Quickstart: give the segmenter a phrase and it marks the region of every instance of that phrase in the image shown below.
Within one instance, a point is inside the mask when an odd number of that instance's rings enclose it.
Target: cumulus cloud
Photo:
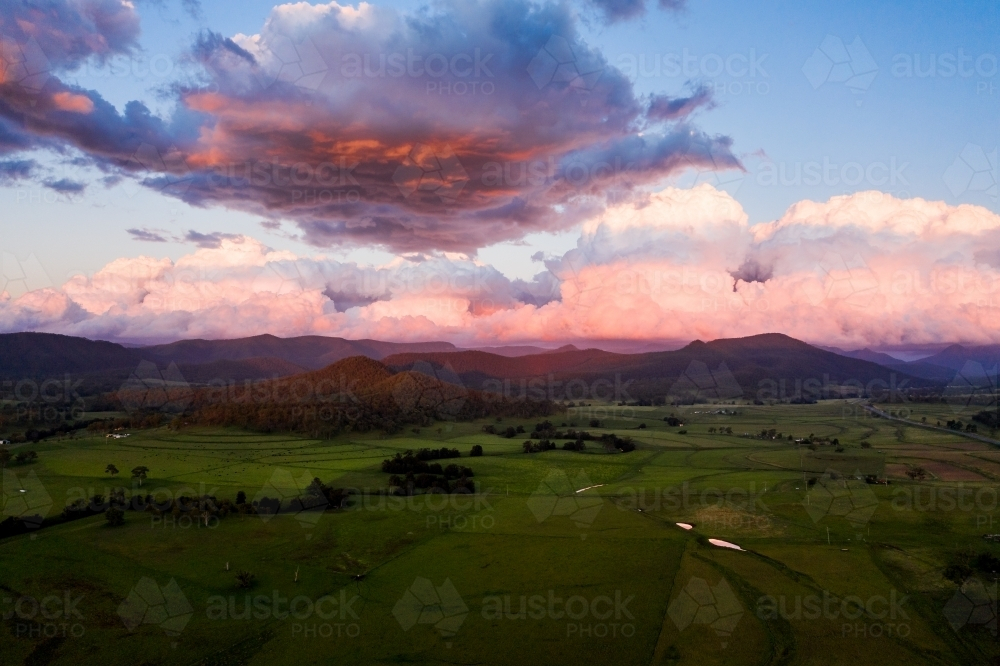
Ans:
[[[461,255],[436,253],[397,259],[384,266],[364,266],[273,251],[252,238],[221,238],[217,247],[199,248],[175,261],[145,257],[117,260],[89,278],[77,276],[57,289],[40,290],[0,302],[2,330],[45,330],[104,338],[151,341],[193,337],[236,337],[265,332],[284,336],[312,334],[407,340],[447,339],[460,344],[542,341],[714,339],[777,331],[819,344],[859,347],[952,342],[999,343],[1000,271],[987,248],[1000,246],[1000,216],[980,207],[892,197],[875,191],[837,197],[825,202],[801,201],[772,223],[750,225],[740,205],[727,194],[705,184],[688,190],[669,188],[639,200],[613,206],[585,225],[575,249],[544,262],[547,269],[532,280],[509,280],[495,268]]]
[[[20,53],[20,46],[30,41],[40,49],[40,56],[55,69],[75,69],[90,57],[102,60],[112,55],[132,52],[137,49],[140,30],[139,17],[132,2],[125,0],[6,0],[0,13],[0,36],[4,43],[4,57],[10,69],[15,70],[25,61],[11,57],[14,52]]]
[[[32,175],[38,164],[33,160],[5,160],[0,162],[0,183],[8,183],[17,180],[26,178]]]
[[[728,137],[707,135],[691,124],[690,114],[711,104],[705,90],[677,100],[659,96],[649,101],[636,95],[628,78],[582,40],[569,5],[483,0],[476,2],[448,2],[412,14],[372,5],[292,4],[276,6],[258,34],[227,37],[206,31],[198,38],[189,55],[205,69],[204,81],[175,88],[177,108],[170,118],[159,118],[140,102],[132,102],[120,113],[97,93],[68,85],[53,76],[40,88],[6,78],[0,85],[0,152],[30,147],[79,148],[102,169],[129,173],[146,185],[199,206],[220,205],[295,223],[305,241],[321,247],[347,243],[383,246],[401,252],[472,250],[533,232],[563,229],[597,214],[607,205],[688,168],[740,169]],[[95,57],[131,48],[124,17],[109,13],[113,0],[65,2],[65,7],[99,7],[112,33],[88,52]],[[58,33],[77,34],[78,25],[61,14],[49,19]],[[58,57],[71,64],[88,55],[80,46],[67,50],[78,55]]]
[[[45,186],[61,194],[78,194],[83,192],[86,188],[86,184],[66,178],[50,179],[43,182]]]

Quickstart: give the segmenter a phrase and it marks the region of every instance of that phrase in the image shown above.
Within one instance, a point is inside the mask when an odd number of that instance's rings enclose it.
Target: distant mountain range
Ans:
[[[870,361],[833,353],[780,334],[766,334],[742,338],[708,342],[696,341],[676,351],[621,354],[593,349],[513,357],[474,351],[396,354],[382,359],[385,364],[398,370],[428,369],[433,372],[455,373],[468,388],[500,388],[505,392],[532,391],[532,379],[537,390],[545,390],[564,398],[631,400],[650,400],[665,397],[681,401],[692,399],[774,399],[807,400],[840,395],[838,386],[879,387],[902,386],[932,386],[936,382]]]
[[[895,358],[887,354],[873,351],[867,348],[853,351],[846,351],[834,348],[824,348],[843,356],[869,361],[919,378],[949,382],[970,363],[979,365],[984,371],[988,372],[1000,364],[1000,345],[976,346],[967,347],[956,344],[947,347],[937,353],[919,360],[907,362]]]
[[[546,348],[535,346],[509,346],[487,347],[481,347],[469,350],[461,350],[464,351],[479,351],[512,358],[516,357],[543,354],[557,353],[569,351],[579,351],[578,347],[570,344],[554,349]]]
[[[970,361],[990,370],[1000,362],[1000,346],[964,347],[956,344],[920,361],[905,362],[869,349],[850,351],[816,347],[778,333],[709,342],[696,341],[674,351],[622,353],[566,345],[555,350],[536,346],[500,346],[469,350],[445,342],[401,343],[316,336],[282,338],[266,335],[230,340],[188,340],[146,347],[127,347],[114,343],[43,333],[0,334],[0,376],[9,394],[12,380],[72,378],[84,380],[81,390],[93,393],[114,390],[130,377],[170,370],[193,385],[283,378],[318,370],[349,357],[365,357],[382,362],[393,371],[416,370],[468,388],[513,391],[544,384],[550,394],[554,383],[579,389],[583,398],[619,397],[594,395],[594,386],[625,388],[621,399],[651,399],[671,395],[703,398],[772,397],[783,399],[821,395],[824,386],[850,384],[943,387]]]
[[[446,342],[410,343],[397,343],[372,340],[349,340],[333,337],[311,336],[291,338],[280,338],[270,335],[261,335],[248,338],[229,340],[185,340],[167,344],[135,349],[141,357],[166,363],[197,364],[218,361],[242,361],[261,358],[278,359],[302,368],[313,370],[323,368],[340,360],[354,356],[363,356],[377,360],[393,354],[412,352],[419,353],[457,351],[457,347]]]
[[[401,343],[316,336],[286,338],[264,335],[232,340],[188,340],[147,347],[127,347],[114,343],[46,333],[16,333],[0,335],[0,379],[6,380],[62,378],[67,375],[85,380],[81,389],[88,392],[112,390],[136,372],[149,372],[150,366],[139,366],[144,361],[165,369],[173,364],[187,381],[194,383],[208,383],[214,380],[239,381],[280,378],[323,368],[345,358],[362,356],[378,360],[395,353],[457,351],[457,347],[447,342]]]

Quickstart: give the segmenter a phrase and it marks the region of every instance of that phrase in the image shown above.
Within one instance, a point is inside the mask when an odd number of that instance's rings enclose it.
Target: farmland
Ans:
[[[521,448],[539,419],[440,423],[391,435],[347,433],[328,440],[218,428],[148,428],[115,440],[83,431],[31,445],[38,461],[8,466],[4,476],[4,514],[17,517],[36,512],[51,519],[42,528],[0,540],[0,649],[3,663],[205,664],[400,663],[720,663],[991,663],[997,655],[995,561],[1000,563],[1000,545],[982,538],[997,528],[1000,451],[991,444],[920,426],[956,417],[947,404],[905,404],[906,424],[875,417],[851,401],[830,400],[811,405],[697,405],[681,407],[576,406],[550,417],[554,427],[631,437],[635,451],[610,453],[594,440],[581,452],[558,449],[528,454]],[[111,526],[102,514],[61,523],[53,518],[75,500],[111,496],[118,485],[159,505],[184,497],[291,499],[313,480],[351,493],[345,506],[260,515],[246,510],[222,515],[126,510],[122,526]],[[440,448],[459,449],[458,463],[473,469],[477,494],[389,496],[381,461],[403,451]],[[513,439],[485,432],[484,425],[524,428]],[[736,544],[743,550],[717,547],[709,538]],[[129,477],[138,466],[149,469],[143,479]],[[468,456],[474,445],[483,446],[482,457]]]

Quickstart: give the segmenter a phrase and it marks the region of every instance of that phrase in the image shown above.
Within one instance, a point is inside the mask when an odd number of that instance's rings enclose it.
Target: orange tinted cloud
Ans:
[[[83,95],[63,91],[54,94],[52,97],[53,104],[60,110],[84,114],[90,114],[94,109],[94,104],[89,98]]]

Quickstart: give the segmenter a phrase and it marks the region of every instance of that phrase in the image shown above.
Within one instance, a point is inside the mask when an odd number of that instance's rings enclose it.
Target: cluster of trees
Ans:
[[[135,493],[130,496],[124,487],[112,488],[108,496],[96,494],[89,498],[80,498],[65,506],[59,515],[44,520],[42,515],[10,517],[0,522],[0,538],[23,534],[43,526],[72,521],[103,514],[109,526],[122,526],[125,522],[126,512],[144,512],[156,516],[170,515],[176,518],[188,517],[194,522],[202,522],[207,526],[212,519],[220,519],[232,514],[247,515],[274,514],[285,511],[295,513],[306,510],[340,509],[348,504],[350,492],[344,489],[330,487],[315,477],[302,496],[285,501],[266,497],[248,504],[245,491],[238,491],[235,501],[220,499],[211,494],[193,497],[184,496],[158,501],[150,494]],[[451,465],[444,471],[468,485],[461,475],[472,476],[471,470]],[[137,474],[136,478],[146,478]]]
[[[141,488],[142,481],[146,479],[150,471],[147,466],[137,466],[131,470],[131,475],[133,479],[137,479]],[[117,476],[120,472],[114,464],[108,464],[104,472],[109,474],[113,477]]]
[[[616,449],[624,453],[634,451],[636,447],[631,438],[627,437],[619,437],[612,433],[610,434],[604,434],[600,436],[600,441],[607,452],[612,452]]]
[[[578,441],[595,441],[597,437],[586,431],[578,431],[572,428],[565,431],[561,431],[555,428],[549,420],[535,425],[533,430],[529,436],[532,439],[570,439]],[[598,423],[595,419],[591,424]]]
[[[471,468],[452,463],[442,467],[440,463],[428,463],[427,460],[458,458],[460,454],[457,449],[441,449],[422,449],[416,452],[408,450],[404,453],[398,453],[392,458],[385,459],[382,463],[382,471],[391,474],[389,484],[393,489],[394,494],[412,495],[417,489],[433,492],[455,493],[476,492],[473,480],[474,474]]]
[[[954,430],[960,432],[977,433],[978,429],[977,425],[971,423],[965,424],[960,420],[949,420],[946,425],[948,429]],[[977,420],[975,416],[972,420]]]
[[[125,488],[119,487],[111,490],[108,497],[97,494],[88,499],[78,499],[64,508],[60,517],[63,522],[104,514],[110,527],[124,525],[126,511],[145,512],[155,516],[171,515],[176,518],[188,517],[197,522],[203,522],[207,525],[212,518],[221,518],[234,513],[250,513],[250,507],[226,499],[218,500],[214,495],[206,495],[195,497],[182,496],[157,502],[152,495],[137,493],[131,496],[127,496]]]
[[[475,485],[471,478],[474,474],[470,468],[453,464],[448,465],[441,470],[439,465],[435,464],[431,468],[438,468],[440,472],[419,473],[409,472],[404,475],[391,475],[388,481],[394,495],[413,495],[417,489],[424,491],[449,494],[458,493],[475,493]]]
[[[97,419],[87,422],[87,427],[89,431],[97,433],[131,429],[147,429],[160,427],[166,422],[166,418],[164,414],[160,413],[144,413],[122,418],[115,418]]]
[[[0,468],[4,468],[11,464],[21,465],[35,462],[38,458],[37,452],[33,451],[26,451],[17,453],[16,455],[11,453],[11,451],[5,448],[0,448]]]
[[[542,439],[542,440],[535,442],[531,440],[526,440],[523,444],[523,449],[524,453],[536,453],[556,449],[556,445],[547,439]]]
[[[513,438],[518,434],[522,434],[526,431],[523,426],[509,426],[504,429],[487,423],[482,429],[485,433],[498,435],[509,439]]]
[[[720,428],[713,427],[709,427],[708,430],[709,433],[715,433],[717,432],[721,434],[727,434],[732,435],[733,431],[732,427],[718,427]]]
[[[963,550],[956,554],[955,561],[948,565],[943,572],[946,578],[960,585],[964,583],[969,576],[976,572],[992,574],[1000,570],[1000,558],[987,551],[976,553],[971,550]]]
[[[431,460],[459,458],[461,453],[456,449],[450,449],[443,447],[439,449],[422,448],[417,451],[408,450],[403,453],[396,453],[394,457],[383,460],[381,467],[383,472],[393,474],[404,474],[408,472],[429,472],[441,474],[441,465],[436,463],[428,465],[427,461]],[[434,468],[439,471],[433,472]]]
[[[563,443],[562,450],[581,452],[586,449],[585,441],[599,441],[604,448],[609,453],[617,451],[628,452],[634,451],[636,446],[630,437],[619,437],[613,433],[603,434],[597,437],[585,432],[577,432],[572,430],[565,433],[555,432],[555,438],[570,440]],[[557,449],[556,444],[546,437],[537,441],[527,440],[522,444],[524,453],[534,453]]]
[[[664,421],[671,427],[677,427],[682,426],[685,424],[674,415],[671,415],[663,418]]]
[[[981,411],[971,418],[971,419],[992,429],[1000,428],[1000,416],[998,413],[989,411]]]
[[[241,491],[237,494],[235,508],[237,512],[242,514],[275,515],[279,513],[299,513],[303,511],[314,511],[321,512],[330,509],[341,509],[347,506],[351,492],[345,489],[330,487],[324,483],[318,478],[314,478],[302,494],[286,501],[279,498],[271,498],[266,496],[247,504],[245,492]]]

